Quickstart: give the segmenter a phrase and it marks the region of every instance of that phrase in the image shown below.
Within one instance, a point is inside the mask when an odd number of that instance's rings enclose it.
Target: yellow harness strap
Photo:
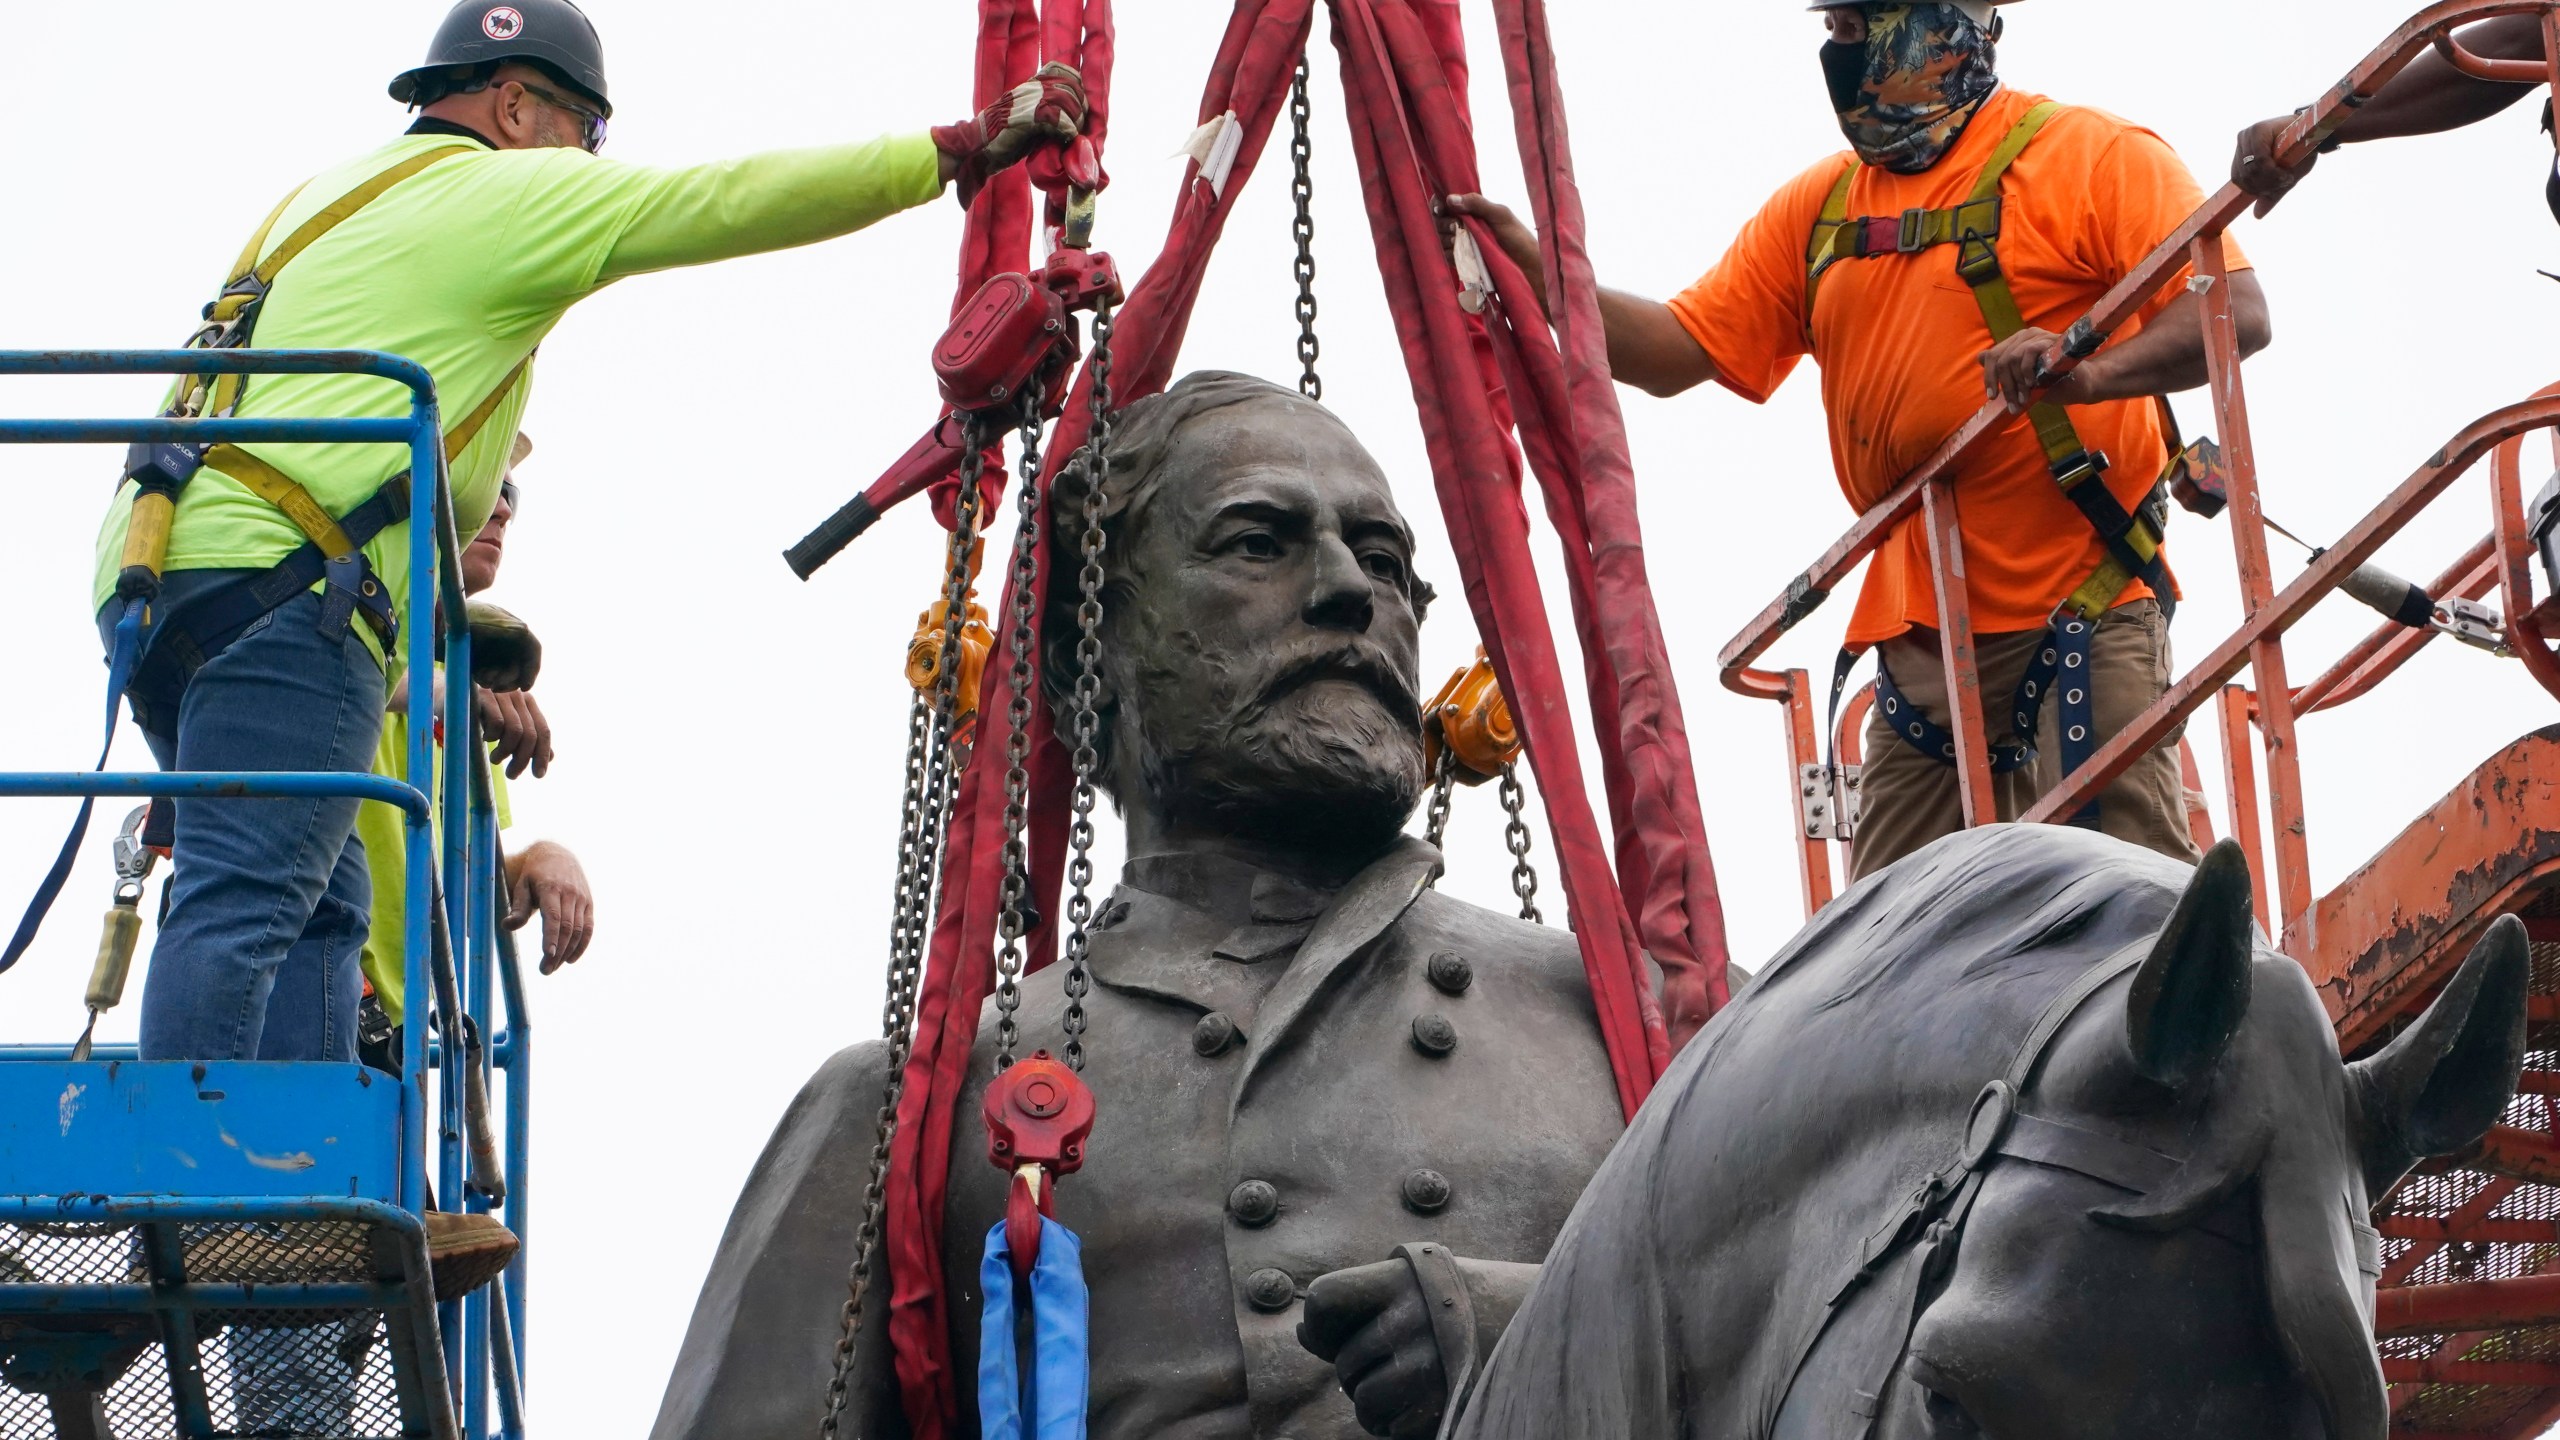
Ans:
[[[262,301],[283,269],[304,250],[400,182],[447,158],[477,151],[478,146],[456,145],[440,147],[408,158],[363,182],[309,218],[270,253],[264,253],[266,239],[287,208],[306,186],[297,188],[267,219],[241,255],[225,288],[205,313],[207,336],[224,336],[252,304]],[[202,413],[221,415],[235,411],[248,377],[228,374],[213,381]],[[204,395],[205,377],[194,377],[193,395]]]
[[[345,559],[359,548],[308,490],[278,469],[241,448],[225,444],[213,447],[205,456],[204,465],[233,478],[284,513],[330,559]],[[442,440],[448,459],[466,450],[520,382],[530,361],[529,357],[513,368],[476,408],[448,430]],[[405,468],[395,481],[409,474]]]
[[[220,296],[203,312],[206,323],[190,341],[190,348],[231,348],[247,342],[256,316],[251,307],[263,301],[281,271],[304,250],[400,182],[442,160],[475,151],[478,147],[459,144],[439,147],[408,158],[365,181],[304,222],[271,253],[266,252],[268,236],[307,185],[299,186],[272,210],[243,249]],[[332,557],[341,557],[353,549],[334,519],[298,485],[238,448],[226,445],[208,451],[207,462],[220,455],[218,466],[275,504]],[[164,568],[175,517],[176,495],[173,490],[145,488],[133,500],[121,562],[125,582],[141,581],[154,588]],[[228,415],[237,410],[246,386],[246,375],[199,376],[186,377],[170,413],[177,416]]]
[[[1943,210],[1908,210],[1898,217],[1848,218],[1850,189],[1863,166],[1853,158],[1826,200],[1808,244],[1805,321],[1808,346],[1812,339],[1813,307],[1823,273],[1841,261],[1893,254],[1907,255],[1950,244],[1957,246],[1956,271],[1971,289],[1995,344],[2025,329],[2027,324],[1997,256],[2004,204],[2000,192],[2006,173],[2062,107],[2050,100],[2032,108],[2004,138],[1986,162],[1965,202]],[[2105,534],[2097,515],[2117,505],[2103,484],[2104,463],[2085,448],[2064,407],[2047,402],[2030,407],[2028,415],[2058,487]],[[2104,615],[2141,570],[2155,569],[2162,538],[2147,516],[2135,512],[2119,543],[2129,554],[2119,557],[2117,543],[2065,604],[2086,620]]]

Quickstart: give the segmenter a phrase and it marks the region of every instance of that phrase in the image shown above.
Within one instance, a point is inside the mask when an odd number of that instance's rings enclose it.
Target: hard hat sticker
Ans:
[[[481,22],[483,31],[489,38],[502,41],[514,39],[521,34],[525,24],[522,12],[511,6],[497,6],[486,12]]]

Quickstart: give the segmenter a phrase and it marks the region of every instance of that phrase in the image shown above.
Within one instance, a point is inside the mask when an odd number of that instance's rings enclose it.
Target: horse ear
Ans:
[[[2511,915],[2495,922],[2428,1010],[2383,1050],[2348,1067],[2363,1102],[2361,1146],[2370,1194],[2379,1195],[2418,1159],[2457,1152],[2476,1142],[2497,1121],[2516,1089],[2525,1048],[2530,951],[2524,924]]]
[[[2225,838],[2207,853],[2146,960],[2136,973],[2127,1001],[2126,1036],[2137,1068],[2144,1077],[2175,1092],[2209,1073],[2236,1036],[2250,1005],[2255,941],[2250,909],[2251,883],[2246,859],[2238,845]]]

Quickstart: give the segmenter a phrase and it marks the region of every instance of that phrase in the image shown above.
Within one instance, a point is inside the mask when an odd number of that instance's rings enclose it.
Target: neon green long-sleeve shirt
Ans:
[[[625,276],[794,247],[850,233],[941,193],[938,153],[924,135],[758,155],[677,170],[648,169],[567,149],[492,151],[450,134],[407,135],[309,181],[269,232],[271,248],[317,211],[409,155],[459,144],[474,147],[402,181],[298,255],[281,273],[255,327],[259,348],[365,348],[406,356],[430,370],[448,429],[479,405],[578,300]],[[305,539],[285,515],[228,476],[207,468],[182,492],[167,565],[169,570],[273,566]],[[361,444],[260,444],[243,447],[304,485],[333,515],[346,513],[409,463],[404,447]],[[365,375],[260,376],[249,383],[237,413],[250,417],[395,417],[407,414],[406,389]],[[532,379],[530,374],[450,469],[459,535],[475,534],[490,514]],[[128,486],[100,526],[92,607],[103,605],[114,589],[130,507]],[[384,531],[365,549],[394,597],[406,595],[408,532],[404,524]]]

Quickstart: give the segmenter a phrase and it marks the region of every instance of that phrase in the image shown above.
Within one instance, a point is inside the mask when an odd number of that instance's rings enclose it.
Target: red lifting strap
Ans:
[[[1483,320],[1465,315],[1432,211],[1437,195],[1477,187],[1455,0],[1332,0],[1355,142],[1383,270],[1468,601],[1527,740],[1622,1104],[1632,1115],[1682,1040],[1725,998],[1723,928],[1684,732],[1643,563],[1626,442],[1609,377],[1540,0],[1495,0],[1523,152],[1541,230],[1556,238],[1547,258],[1563,350],[1539,322],[1528,280],[1479,234],[1498,293],[1511,303]],[[999,766],[966,771],[947,840],[943,903],[923,984],[889,1181],[890,1330],[902,1394],[916,1440],[948,1440],[959,1414],[943,1279],[943,1221],[955,1114],[992,975],[1004,797]],[[1222,196],[1187,166],[1168,242],[1117,318],[1112,385],[1115,406],[1165,388],[1216,240],[1267,142],[1307,39],[1313,0],[1237,0],[1200,109],[1203,122],[1234,111],[1244,134]],[[1562,542],[1617,844],[1615,874],[1586,793],[1556,651],[1529,550],[1515,424]],[[1032,705],[1030,849],[1043,926],[1029,947],[1035,969],[1053,957],[1071,774],[1043,704]],[[1076,18],[1088,77],[1109,63],[1107,0],[1050,0],[1051,57]],[[1088,368],[1048,446],[1048,485],[1088,432]],[[1010,672],[991,667],[981,713],[1007,713]],[[1657,1005],[1647,953],[1661,969],[1663,1002]],[[1042,587],[1054,569],[1043,534]]]

